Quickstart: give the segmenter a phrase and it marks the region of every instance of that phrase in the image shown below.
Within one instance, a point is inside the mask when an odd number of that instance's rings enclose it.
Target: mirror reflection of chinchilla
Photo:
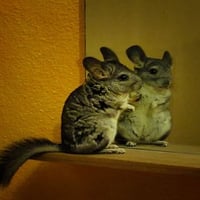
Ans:
[[[169,0],[164,2],[155,0],[150,1],[140,0],[104,0],[100,1],[86,0],[86,55],[90,55],[99,56],[98,48],[102,46],[106,46],[114,50],[118,55],[122,63],[135,71],[139,76],[143,76],[143,80],[145,87],[142,86],[141,97],[148,86],[146,73],[147,67],[142,68],[141,61],[147,65],[148,58],[162,60],[166,51],[168,55],[168,63],[170,66],[170,81],[166,97],[170,101],[167,105],[167,112],[162,116],[157,118],[158,124],[155,128],[156,121],[151,121],[152,114],[149,114],[149,109],[140,107],[144,112],[137,110],[140,100],[134,102],[136,108],[136,117],[132,112],[133,124],[127,125],[130,121],[128,115],[130,114],[125,114],[128,119],[125,124],[119,125],[123,134],[118,135],[125,145],[134,146],[137,148],[153,148],[165,151],[180,151],[200,153],[200,128],[199,124],[200,114],[200,106],[199,108],[200,94],[199,88],[200,82],[199,76],[200,72],[200,60],[198,55],[200,51],[200,28],[198,25],[200,17],[199,9],[200,5],[199,0],[188,0],[183,2],[180,0]],[[136,58],[128,53],[128,49],[135,46],[141,48],[144,54]],[[154,73],[159,65],[154,62],[149,69],[148,73]],[[145,145],[151,143],[156,143],[166,147],[155,147],[155,145]],[[148,94],[152,98],[156,99],[155,94]],[[165,119],[168,120],[166,128],[164,123]],[[155,139],[147,139],[149,135]],[[155,79],[153,84],[158,84]],[[156,75],[162,77],[161,73]],[[147,103],[150,107],[150,102],[152,99]],[[145,128],[147,131],[144,137]],[[152,128],[148,131],[148,126]],[[156,137],[151,136],[157,134]],[[149,119],[147,115],[151,116]]]

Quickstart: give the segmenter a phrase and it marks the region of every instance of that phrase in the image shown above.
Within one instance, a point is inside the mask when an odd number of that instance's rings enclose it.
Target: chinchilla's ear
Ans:
[[[83,59],[83,64],[85,68],[93,78],[97,80],[106,79],[110,77],[111,76],[111,72],[110,69],[105,67],[101,61],[95,58],[91,57],[87,57]]]
[[[167,51],[165,51],[163,55],[162,60],[170,67],[172,64],[172,58],[169,52]]]
[[[145,53],[141,47],[137,45],[136,45],[129,47],[126,51],[126,53],[129,59],[135,64],[137,65],[134,67],[138,68],[142,68],[144,65],[145,61],[147,57],[146,57]]]
[[[101,47],[100,50],[102,54],[105,61],[118,61],[119,62],[118,56],[110,49],[106,47]]]

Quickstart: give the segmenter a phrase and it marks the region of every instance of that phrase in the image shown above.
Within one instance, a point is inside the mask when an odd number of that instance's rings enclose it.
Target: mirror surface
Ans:
[[[177,151],[199,151],[200,147],[200,59],[199,53],[200,51],[200,28],[199,24],[200,14],[199,10],[200,6],[200,1],[196,0],[188,0],[184,1],[178,0],[169,0],[165,1],[159,0],[153,0],[149,1],[143,0],[104,0],[98,1],[90,0],[86,0],[86,55],[96,57],[102,59],[99,49],[102,46],[106,46],[114,50],[118,55],[122,62],[132,69],[133,65],[128,59],[124,50],[133,45],[140,45],[149,57],[161,58],[165,50],[169,51],[173,58],[173,79],[171,105],[171,110],[173,122],[173,126],[170,134],[168,138],[169,144],[182,145]],[[144,147],[150,148],[161,149],[156,147]],[[167,151],[167,148],[161,148]]]

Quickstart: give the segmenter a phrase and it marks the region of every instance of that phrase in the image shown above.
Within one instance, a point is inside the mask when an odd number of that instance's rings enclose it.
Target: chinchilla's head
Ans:
[[[98,85],[102,85],[102,87],[105,87],[110,91],[116,94],[125,94],[130,92],[134,90],[138,90],[141,86],[141,79],[131,70],[119,62],[119,60],[116,54],[110,49],[106,47],[101,47],[100,50],[103,56],[104,60],[105,61],[101,61],[97,59],[92,57],[88,57],[84,58],[83,63],[84,66],[89,73],[89,77],[95,81]]]
[[[160,59],[147,57],[145,53],[141,47],[136,45],[129,47],[126,51],[128,57],[135,65],[134,69],[135,69],[136,74],[141,78],[143,82],[151,86],[158,88],[167,88],[170,86],[172,77],[171,72],[172,59],[170,53],[167,51],[165,51],[162,58]]]

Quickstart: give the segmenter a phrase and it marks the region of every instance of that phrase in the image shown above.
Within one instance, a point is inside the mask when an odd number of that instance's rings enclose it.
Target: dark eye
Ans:
[[[151,68],[149,71],[150,74],[157,74],[158,70],[155,68]]]
[[[125,74],[123,74],[119,76],[118,79],[120,81],[127,81],[129,78],[129,76]]]

